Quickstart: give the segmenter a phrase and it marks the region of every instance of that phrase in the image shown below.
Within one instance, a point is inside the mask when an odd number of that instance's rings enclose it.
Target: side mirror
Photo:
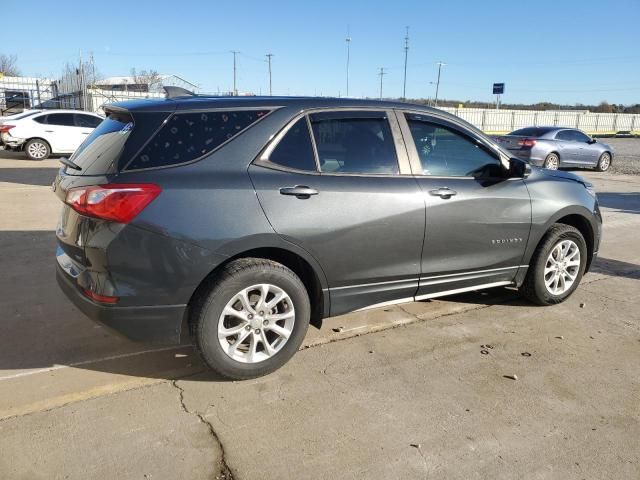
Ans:
[[[586,143],[590,144],[594,144],[598,141],[597,140],[596,138],[590,138],[588,142]]]
[[[509,162],[509,171],[510,177],[519,178],[526,178],[532,173],[531,165],[527,162],[523,160],[516,158],[511,158]]]

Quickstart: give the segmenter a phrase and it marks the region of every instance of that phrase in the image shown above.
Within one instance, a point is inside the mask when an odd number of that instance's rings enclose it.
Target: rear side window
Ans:
[[[321,172],[334,173],[377,174],[398,174],[399,170],[393,137],[386,115],[382,112],[329,112],[310,115],[320,166]]]
[[[305,116],[294,124],[287,132],[270,155],[268,160],[272,163],[285,167],[299,170],[316,171],[316,162],[307,122]]]
[[[95,128],[101,123],[102,119],[90,115],[80,114],[74,114],[75,120],[75,126],[87,128]]]
[[[156,134],[128,166],[126,170],[142,169],[176,165],[193,161],[211,152],[233,138],[267,114],[269,110],[241,110],[237,111],[219,111],[178,113],[172,115]]]

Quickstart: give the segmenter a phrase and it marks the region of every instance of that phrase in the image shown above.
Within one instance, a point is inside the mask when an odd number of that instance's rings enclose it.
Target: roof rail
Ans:
[[[183,88],[175,86],[163,86],[167,99],[183,97],[189,97],[196,96],[195,93]]]

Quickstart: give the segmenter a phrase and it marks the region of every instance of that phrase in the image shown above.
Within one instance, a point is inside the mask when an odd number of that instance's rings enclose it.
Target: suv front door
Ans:
[[[412,167],[426,203],[426,231],[421,263],[422,267],[418,298],[428,298],[442,292],[466,291],[480,285],[487,286],[505,285],[513,281],[521,265],[531,226],[531,208],[529,194],[522,178],[508,178],[498,156],[481,137],[457,124],[436,116],[407,112],[397,114],[406,141]]]
[[[302,115],[278,135],[260,158],[248,169],[260,202],[275,231],[284,238],[309,252],[323,268],[329,287],[331,302],[331,316],[376,304],[412,298],[417,292],[425,221],[425,205],[418,185],[411,173],[394,112],[381,110],[343,110],[320,112]]]

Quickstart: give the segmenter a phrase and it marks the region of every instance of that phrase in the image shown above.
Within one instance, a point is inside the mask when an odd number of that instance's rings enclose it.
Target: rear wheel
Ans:
[[[51,150],[49,145],[46,141],[39,139],[30,139],[25,145],[24,149],[26,154],[29,159],[34,160],[42,160],[47,158],[51,154]]]
[[[543,167],[552,170],[557,170],[559,167],[560,163],[559,156],[555,153],[551,153],[546,157]]]
[[[310,314],[310,302],[304,285],[294,273],[283,265],[266,259],[249,258],[234,261],[225,266],[222,271],[211,280],[209,288],[196,302],[193,319],[196,323],[196,345],[208,366],[224,377],[235,379],[246,379],[265,375],[281,367],[295,354],[303,340],[309,324]]]
[[[610,168],[611,164],[611,154],[608,152],[604,152],[600,157],[598,163],[596,167],[596,170],[603,172],[607,171]]]
[[[562,302],[572,294],[578,286],[585,271],[587,255],[587,248],[585,240],[580,231],[571,226],[563,224],[555,224],[547,233],[541,242],[533,256],[522,290],[523,294],[531,301],[540,305],[550,305]]]

